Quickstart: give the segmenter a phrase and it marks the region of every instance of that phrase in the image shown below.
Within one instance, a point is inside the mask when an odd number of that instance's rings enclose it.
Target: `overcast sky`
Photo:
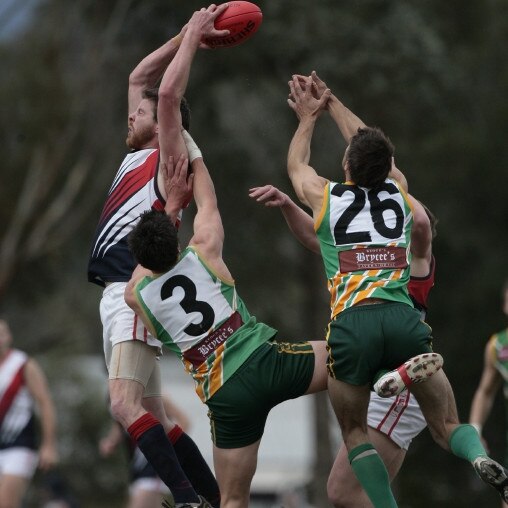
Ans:
[[[34,6],[41,0],[0,0],[0,39],[5,39],[14,36],[22,30],[30,21],[34,10]]]

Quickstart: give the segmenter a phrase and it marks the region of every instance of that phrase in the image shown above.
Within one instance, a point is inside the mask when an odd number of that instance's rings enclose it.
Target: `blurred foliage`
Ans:
[[[272,182],[288,192],[290,188],[284,169],[287,150],[296,122],[286,103],[287,83],[293,73],[309,73],[314,68],[340,98],[367,123],[383,127],[396,146],[398,164],[408,177],[411,192],[427,204],[440,219],[436,243],[437,285],[432,294],[430,320],[434,328],[435,348],[445,356],[447,372],[454,386],[461,418],[466,419],[482,366],[483,347],[489,335],[507,324],[500,310],[500,288],[508,273],[506,265],[508,210],[508,148],[504,138],[508,125],[508,73],[504,54],[508,39],[508,4],[501,0],[415,0],[309,1],[262,0],[264,21],[257,35],[242,47],[198,52],[187,92],[193,111],[192,130],[214,178],[227,236],[224,255],[252,312],[279,329],[281,338],[323,337],[327,314],[323,272],[290,236],[279,213],[249,202],[248,187]],[[15,250],[3,265],[5,281],[0,289],[1,313],[12,323],[17,346],[48,359],[48,373],[60,410],[65,466],[75,490],[85,499],[89,492],[104,493],[112,474],[107,463],[95,471],[96,456],[90,452],[108,416],[92,387],[75,377],[80,355],[103,354],[98,312],[99,288],[86,283],[87,254],[106,191],[125,151],[127,78],[139,60],[177,32],[202,3],[195,0],[107,0],[39,0],[19,29],[2,33],[15,9],[0,11],[1,103],[0,132],[4,154],[0,192],[0,243],[15,236]],[[397,483],[402,506],[486,506],[493,494],[476,484],[467,467],[434,445],[427,446],[428,435],[415,441]],[[313,141],[312,164],[326,177],[339,179],[343,143],[329,119],[322,118]],[[503,457],[504,419],[499,403],[484,431],[495,457]],[[64,214],[46,214],[53,202],[65,200],[72,170],[83,177]],[[317,311],[309,303],[309,291],[321,312],[317,319],[301,317]],[[322,291],[309,284],[309,275],[322,282]],[[183,236],[188,235],[190,224],[184,218]]]

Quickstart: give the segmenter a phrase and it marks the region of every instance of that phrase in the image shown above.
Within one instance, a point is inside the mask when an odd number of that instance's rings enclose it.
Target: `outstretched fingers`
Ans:
[[[272,185],[264,185],[266,186],[250,188],[249,192],[249,196],[257,201],[257,202],[262,203],[269,207],[279,207],[285,204],[286,200],[286,195],[281,191],[277,188]]]

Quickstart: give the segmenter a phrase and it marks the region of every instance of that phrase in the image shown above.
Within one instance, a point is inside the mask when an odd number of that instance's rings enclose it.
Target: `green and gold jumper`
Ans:
[[[136,296],[145,316],[151,324],[152,332],[163,344],[180,357],[186,370],[194,379],[198,395],[204,403],[228,380],[254,351],[276,335],[276,330],[263,323],[257,322],[256,318],[249,313],[244,303],[237,294],[233,280],[222,280],[207,265],[205,261],[193,247],[187,247],[181,254],[178,262],[171,270],[155,278],[147,276],[139,282],[135,289]]]

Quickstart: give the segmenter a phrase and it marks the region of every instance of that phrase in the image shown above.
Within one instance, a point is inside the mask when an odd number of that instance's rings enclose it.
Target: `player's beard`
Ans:
[[[145,146],[151,141],[154,135],[151,126],[145,126],[135,131],[133,126],[126,139],[126,143],[129,148],[135,150]]]

